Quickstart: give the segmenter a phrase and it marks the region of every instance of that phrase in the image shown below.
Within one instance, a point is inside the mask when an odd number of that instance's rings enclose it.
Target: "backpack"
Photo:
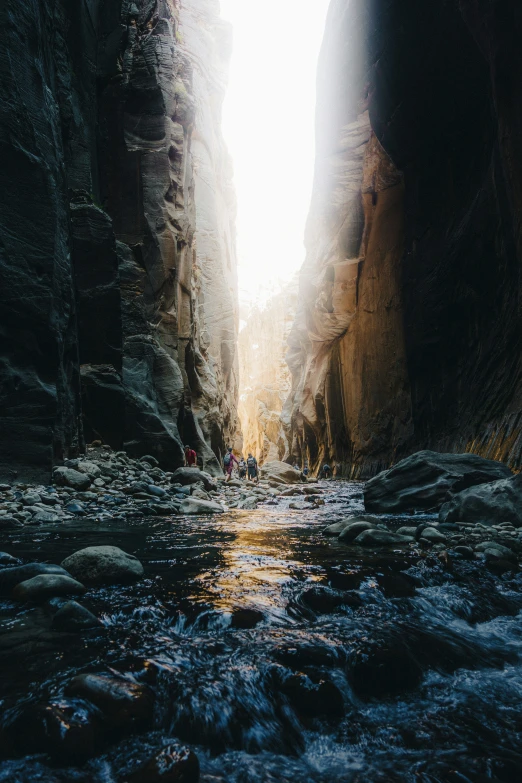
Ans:
[[[256,461],[254,457],[249,457],[247,460],[247,464],[249,468],[251,468],[255,467]]]
[[[230,453],[227,453],[224,457],[224,463],[225,467],[227,467],[229,466],[231,461],[231,457]]]

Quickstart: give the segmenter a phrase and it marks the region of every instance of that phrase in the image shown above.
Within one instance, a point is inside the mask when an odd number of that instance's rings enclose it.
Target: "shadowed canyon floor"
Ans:
[[[206,783],[366,781],[472,781],[519,781],[522,768],[520,702],[522,691],[522,581],[516,565],[499,577],[485,561],[446,553],[458,540],[436,545],[411,543],[367,550],[323,535],[324,526],[362,511],[362,485],[342,482],[319,483],[325,504],[291,510],[295,498],[278,498],[278,507],[262,506],[253,511],[231,510],[214,517],[147,518],[96,524],[80,520],[7,531],[3,547],[22,562],[59,562],[84,546],[115,545],[140,558],[146,576],[132,586],[90,587],[80,600],[102,623],[81,634],[52,631],[47,609],[2,598],[1,609],[4,730],[0,781],[23,783],[188,781],[197,780],[197,761],[182,749],[188,746],[199,758],[200,780]],[[88,672],[119,679],[120,687],[132,690],[132,698],[123,713],[111,709],[111,699],[98,699],[95,709],[74,677]],[[47,746],[54,748],[52,758],[40,752],[39,704],[66,729]],[[381,518],[392,530],[436,519],[419,514]],[[510,544],[512,562],[520,546],[517,532],[493,533]],[[164,748],[168,745],[171,759],[183,762],[169,777]],[[73,754],[68,758],[65,736],[77,728]],[[16,731],[19,759],[12,750],[12,726]],[[469,534],[480,540],[479,529]]]

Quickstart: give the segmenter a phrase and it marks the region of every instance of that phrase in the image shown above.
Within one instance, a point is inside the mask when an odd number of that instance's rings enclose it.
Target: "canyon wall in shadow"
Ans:
[[[86,441],[98,439],[137,456],[148,453],[157,457],[163,467],[172,470],[183,463],[183,441],[195,446],[207,470],[218,472],[222,450],[237,431],[237,307],[234,233],[235,203],[229,161],[220,133],[220,118],[232,32],[219,18],[219,4],[213,0],[193,0],[190,5],[173,0],[88,0],[80,5],[66,0],[33,0],[29,4],[6,0],[0,11],[3,32],[0,54],[0,478],[50,478],[52,465],[81,451]]]
[[[316,467],[324,460],[336,462],[345,475],[367,476],[416,449],[468,450],[518,466],[522,463],[522,303],[521,280],[522,240],[522,103],[519,95],[522,82],[522,6],[490,0],[370,0],[332,0],[318,74],[317,149],[315,183],[307,230],[307,258],[301,273],[298,312],[290,338],[289,361],[293,379],[289,406],[291,457],[306,458]]]

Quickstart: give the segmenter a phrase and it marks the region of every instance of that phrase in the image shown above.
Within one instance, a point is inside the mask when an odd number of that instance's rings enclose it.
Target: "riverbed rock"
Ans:
[[[12,516],[8,515],[0,515],[0,530],[9,530],[18,528],[23,527],[24,523]]]
[[[213,501],[207,501],[190,497],[182,501],[179,511],[179,513],[183,515],[213,514],[224,513],[224,507]]]
[[[198,783],[200,776],[199,759],[191,749],[176,743],[171,743],[160,751],[140,768],[126,777],[127,783]]]
[[[448,454],[429,451],[420,451],[401,461],[391,468],[382,472],[367,482],[364,488],[364,501],[366,510],[378,513],[398,513],[411,510],[439,509],[453,494],[471,487],[511,477],[512,473],[506,465],[471,454]]]
[[[19,583],[29,580],[38,575],[51,574],[67,576],[72,576],[65,569],[58,565],[42,563],[29,563],[24,565],[4,568],[0,569],[0,592],[5,594],[9,592]]]
[[[360,533],[352,543],[358,546],[382,546],[406,544],[410,543],[413,539],[411,537],[399,535],[390,531],[375,528],[366,530]]]
[[[143,566],[135,556],[127,553],[117,547],[111,546],[94,546],[85,548],[74,553],[68,557],[62,562],[62,566],[69,571],[71,575],[87,584],[122,584],[131,582],[141,578],[144,573]]]
[[[331,681],[321,679],[316,683],[303,672],[291,674],[281,674],[279,686],[280,690],[288,699],[297,711],[309,716],[327,715],[340,717],[344,711],[344,703],[342,695],[338,688]]]
[[[102,472],[99,466],[95,462],[88,460],[80,460],[77,465],[77,470],[82,473],[87,474],[93,479],[100,477]]]
[[[62,517],[58,514],[52,511],[48,510],[38,509],[34,515],[27,522],[27,524],[34,525],[56,523],[62,521]]]
[[[489,553],[496,552],[497,559],[502,559],[517,562],[518,559],[516,554],[508,547],[498,542],[489,540],[481,543],[475,546],[475,551],[484,553],[491,552]]]
[[[238,629],[251,629],[264,619],[264,616],[262,612],[254,608],[248,607],[238,607],[232,611],[231,626]]]
[[[78,595],[85,593],[86,589],[83,585],[74,579],[68,576],[57,574],[42,574],[17,584],[13,590],[12,595],[15,600],[22,602],[42,602],[52,597]]]
[[[447,540],[445,535],[441,532],[435,528],[428,526],[422,530],[420,540],[424,540],[433,543],[443,543]]]
[[[52,619],[51,628],[54,630],[68,632],[79,632],[103,626],[100,620],[90,611],[75,600],[61,602]]]
[[[343,529],[339,536],[339,540],[342,542],[347,543],[354,541],[362,532],[373,529],[376,527],[375,523],[363,520],[359,520],[349,524]]]
[[[147,727],[151,723],[154,704],[154,698],[153,693],[147,686],[122,678],[100,674],[81,674],[71,680],[66,689],[66,695],[85,699],[100,709],[110,727],[115,728],[135,729]]]
[[[280,481],[286,484],[296,484],[302,481],[301,472],[295,469],[288,464],[280,461],[274,460],[275,461],[266,462],[260,471],[260,474],[264,479]]]
[[[21,562],[16,558],[8,553],[4,552],[0,552],[0,566],[13,566]]]
[[[194,467],[182,467],[173,472],[171,479],[172,483],[178,483],[184,486],[202,482],[206,491],[212,491],[217,489],[217,483],[209,474]]]
[[[72,468],[62,467],[57,467],[53,473],[54,482],[59,486],[67,486],[79,491],[86,490],[91,484],[91,480],[88,475]]]
[[[422,678],[422,669],[411,653],[406,644],[399,639],[378,641],[368,641],[355,651],[354,658],[349,667],[347,673],[350,684],[357,695],[364,697],[380,697],[395,694],[413,689],[419,684]]]
[[[439,522],[461,522],[481,523],[487,526],[503,522],[510,522],[516,527],[522,527],[522,473],[509,478],[469,488],[457,494],[441,507],[439,514]]]
[[[5,732],[8,741],[16,753],[23,755],[38,753],[48,754],[54,762],[75,764],[82,763],[95,754],[100,746],[100,712],[92,705],[80,699],[67,699],[62,697],[48,702],[27,705],[6,727]]]

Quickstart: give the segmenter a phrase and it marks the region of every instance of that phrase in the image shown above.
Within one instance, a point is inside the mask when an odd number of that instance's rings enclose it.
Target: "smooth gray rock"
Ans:
[[[503,522],[510,522],[516,527],[522,527],[522,473],[509,478],[470,488],[460,492],[440,508],[439,517],[440,522],[471,522],[491,525]]]
[[[94,462],[90,460],[80,460],[77,466],[77,470],[82,473],[90,475],[93,479],[101,476],[101,470],[99,466]]]
[[[485,553],[489,551],[496,551],[499,559],[513,560],[516,562],[518,558],[514,552],[508,547],[495,541],[486,541],[475,546],[475,551]]]
[[[43,501],[39,493],[27,491],[22,497],[22,501],[24,505],[28,506],[32,506]]]
[[[182,501],[179,511],[180,514],[185,515],[212,514],[223,513],[225,508],[216,502],[197,499],[190,497]]]
[[[66,558],[61,565],[74,577],[87,584],[115,584],[131,582],[142,577],[144,573],[143,566],[137,558],[114,546],[91,546],[78,551]]]
[[[4,568],[0,570],[0,592],[7,593],[16,585],[20,583],[42,574],[51,574],[71,576],[66,570],[60,566],[52,564],[40,563],[33,562],[25,565]]]
[[[422,530],[422,532],[420,536],[420,540],[424,540],[423,539],[432,543],[443,543],[447,541],[446,536],[434,527],[427,527]]]
[[[0,515],[0,530],[6,530],[15,529],[21,527],[23,527],[23,523],[18,519],[12,516],[8,515]]]
[[[76,601],[63,601],[54,615],[51,625],[52,630],[70,632],[76,632],[102,626],[101,621],[90,611]]]
[[[382,472],[367,482],[364,489],[364,501],[366,510],[378,513],[397,513],[409,510],[438,509],[455,493],[471,487],[513,476],[510,469],[502,463],[484,459],[473,454],[448,454],[429,451],[421,451],[401,461],[391,468]]]
[[[55,469],[53,474],[55,483],[59,486],[67,486],[79,491],[86,490],[91,484],[91,480],[89,476],[72,468],[63,467],[59,467]]]
[[[364,531],[374,529],[375,527],[375,523],[368,521],[360,520],[362,521],[356,521],[347,525],[342,531],[339,536],[339,540],[345,543],[349,543],[353,541]]]
[[[364,531],[357,536],[353,543],[360,546],[383,546],[399,544],[407,544],[414,540],[410,537],[406,536],[402,536],[392,532],[374,528],[374,529]]]
[[[4,552],[0,552],[0,565],[5,566],[9,566],[14,565],[20,562],[16,558],[8,553]]]
[[[179,483],[184,486],[202,482],[206,491],[217,490],[217,483],[209,474],[194,467],[182,467],[173,472],[172,479],[172,483]]]
[[[59,515],[51,511],[38,510],[31,518],[27,524],[33,525],[51,523],[56,523],[61,521],[62,519]]]
[[[15,586],[12,593],[14,599],[21,602],[42,602],[52,597],[59,596],[81,595],[87,590],[83,585],[74,579],[68,576],[56,574],[42,574],[20,583]]]

